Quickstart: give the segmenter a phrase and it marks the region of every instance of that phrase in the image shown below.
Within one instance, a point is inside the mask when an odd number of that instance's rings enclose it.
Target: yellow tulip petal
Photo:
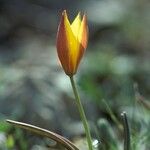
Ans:
[[[84,15],[82,20],[78,35],[78,39],[81,44],[82,45],[84,49],[86,49],[88,41],[88,30],[87,23],[87,19],[86,15]]]
[[[66,65],[70,65],[68,66],[68,70],[70,70],[70,72],[74,72],[75,74],[76,70],[76,59],[79,52],[78,51],[79,45],[79,41],[78,43],[77,36],[76,38],[74,32],[71,27],[71,26],[67,17],[67,15],[65,15],[64,23],[65,25],[66,32],[68,51],[68,59],[69,63]],[[76,24],[76,21],[75,22]]]
[[[78,38],[78,35],[81,23],[81,17],[79,12],[75,19],[71,25],[72,32],[73,32],[76,38]]]
[[[84,15],[82,20],[78,35],[78,39],[79,43],[80,43],[78,48],[80,52],[77,57],[77,63],[76,61],[77,66],[78,66],[83,55],[87,46],[88,40],[88,33],[87,20],[86,15]]]

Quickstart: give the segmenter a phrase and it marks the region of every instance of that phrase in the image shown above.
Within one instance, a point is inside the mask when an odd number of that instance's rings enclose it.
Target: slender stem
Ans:
[[[122,112],[121,115],[123,123],[124,131],[124,150],[130,150],[130,134],[128,122],[126,114],[126,112]]]
[[[89,150],[93,150],[92,141],[90,132],[87,120],[85,114],[81,101],[76,87],[73,76],[71,76],[70,79],[72,87],[76,101],[76,102],[80,115],[82,121],[85,131],[88,144]]]

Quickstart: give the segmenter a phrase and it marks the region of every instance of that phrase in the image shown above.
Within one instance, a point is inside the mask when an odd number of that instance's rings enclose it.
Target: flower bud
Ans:
[[[79,12],[78,14],[72,23],[70,25],[66,11],[64,10],[62,14],[61,20],[59,25],[57,35],[57,39],[56,43],[58,56],[62,66],[65,72],[68,76],[72,76],[76,73],[81,59],[87,46],[88,40],[88,31],[87,20],[86,15],[83,15],[83,17],[81,21],[81,16]]]

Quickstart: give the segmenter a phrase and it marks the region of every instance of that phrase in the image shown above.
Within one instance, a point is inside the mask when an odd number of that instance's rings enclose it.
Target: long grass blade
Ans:
[[[9,123],[16,126],[17,127],[24,129],[37,134],[41,136],[43,136],[53,140],[65,147],[66,149],[71,150],[79,150],[72,142],[62,136],[58,134],[42,128],[40,128],[36,126],[28,124],[21,122],[10,120],[5,120]]]

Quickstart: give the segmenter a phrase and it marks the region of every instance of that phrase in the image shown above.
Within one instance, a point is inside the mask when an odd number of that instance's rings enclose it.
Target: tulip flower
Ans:
[[[81,59],[84,53],[87,46],[88,36],[88,29],[86,15],[83,15],[83,17],[81,21],[81,16],[79,12],[78,14],[72,23],[69,22],[67,14],[65,10],[64,10],[62,14],[61,20],[58,28],[57,39],[56,43],[57,47],[57,51],[59,59],[63,68],[65,72],[68,76],[72,76],[76,73]]]
[[[66,74],[70,77],[70,81],[72,86],[73,91],[76,101],[79,112],[85,131],[89,150],[93,150],[92,140],[91,136],[90,131],[86,117],[76,86],[73,76],[77,71],[80,61],[84,53],[87,46],[88,36],[88,29],[86,15],[83,15],[83,17],[81,21],[81,16],[79,12],[78,14],[72,23],[69,22],[67,14],[65,10],[64,10],[62,14],[61,20],[58,28],[57,39],[56,46],[57,44],[57,51],[59,59]]]

